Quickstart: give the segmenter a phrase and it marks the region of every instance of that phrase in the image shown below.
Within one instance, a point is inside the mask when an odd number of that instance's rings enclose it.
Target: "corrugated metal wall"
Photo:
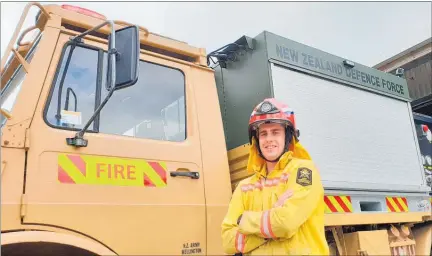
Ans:
[[[427,96],[432,94],[432,60],[431,60],[409,70],[405,70],[405,77],[408,84],[410,97],[414,100]]]

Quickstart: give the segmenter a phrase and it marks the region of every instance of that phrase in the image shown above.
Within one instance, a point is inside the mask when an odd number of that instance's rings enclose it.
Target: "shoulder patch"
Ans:
[[[302,167],[300,168],[299,168],[297,172],[296,183],[303,186],[307,186],[312,185],[312,172],[311,170],[307,168]]]

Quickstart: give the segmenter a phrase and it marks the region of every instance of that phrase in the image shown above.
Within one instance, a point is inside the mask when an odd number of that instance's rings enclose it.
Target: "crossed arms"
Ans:
[[[290,238],[296,233],[299,228],[311,215],[315,209],[318,202],[322,200],[323,190],[319,175],[315,169],[306,169],[311,171],[311,184],[309,185],[297,182],[297,179],[289,181],[287,189],[280,197],[270,210],[262,211],[246,211],[244,206],[245,198],[249,192],[243,193],[239,185],[234,192],[229,207],[228,212],[222,223],[222,234],[223,246],[225,253],[231,254],[240,253],[247,253],[266,243],[269,239]],[[292,172],[293,177],[300,177],[296,174],[302,167]]]

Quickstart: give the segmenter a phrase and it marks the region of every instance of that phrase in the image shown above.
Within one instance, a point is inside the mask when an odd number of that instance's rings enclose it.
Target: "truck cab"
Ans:
[[[139,27],[139,53],[138,80],[131,86],[115,91],[83,135],[86,145],[78,147],[69,143],[84,127],[110,92],[108,86],[108,39],[111,29],[105,26],[83,37],[80,42],[74,42],[72,38],[106,21],[104,16],[92,11],[68,5],[41,5],[36,3],[27,5],[23,18],[31,7],[40,9],[35,25],[41,33],[26,45],[26,50],[9,48],[5,56],[13,55],[2,67],[2,151],[2,208],[2,253],[11,254],[19,247],[44,254],[52,248],[60,246],[65,252],[77,247],[94,254],[139,255],[222,254],[220,227],[232,191],[222,123],[213,71],[206,64],[206,54],[204,49],[193,47],[185,43],[151,33],[145,28]],[[114,21],[116,32],[130,24],[120,21]],[[12,44],[25,45],[15,33]],[[42,243],[32,243],[35,235]],[[58,238],[52,238],[54,234],[59,234]]]

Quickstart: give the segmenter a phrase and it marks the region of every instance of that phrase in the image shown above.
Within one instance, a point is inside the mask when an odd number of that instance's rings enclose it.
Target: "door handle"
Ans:
[[[194,179],[199,179],[200,175],[199,176],[199,172],[183,171],[171,171],[170,174],[171,177],[188,177]]]

